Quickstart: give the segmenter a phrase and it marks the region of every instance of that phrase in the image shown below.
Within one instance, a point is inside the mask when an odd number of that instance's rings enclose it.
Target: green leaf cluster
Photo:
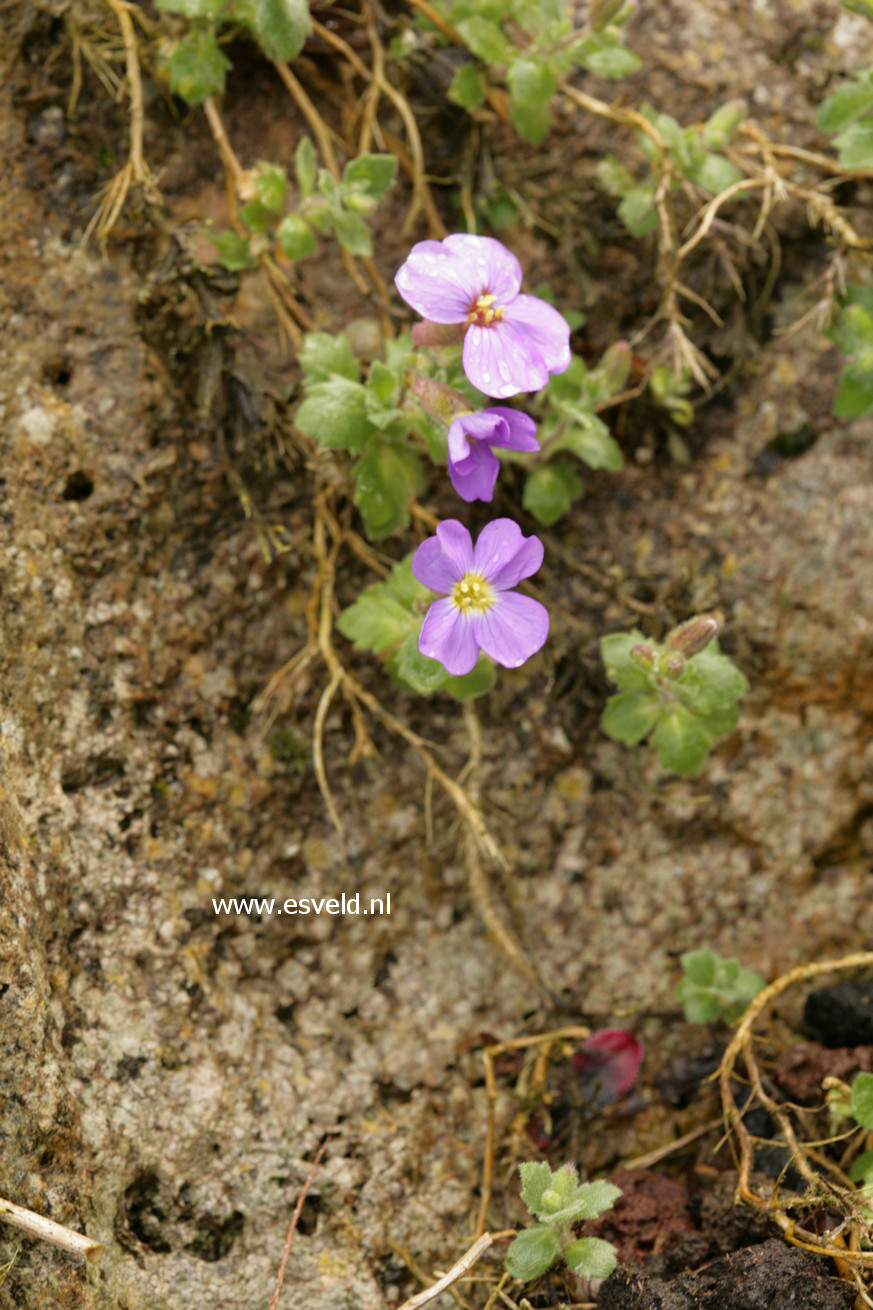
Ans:
[[[342,612],[337,627],[356,647],[385,657],[385,667],[390,676],[404,688],[428,696],[438,691],[446,693],[458,700],[472,699],[490,690],[495,680],[494,665],[483,655],[471,673],[459,677],[450,675],[439,662],[421,655],[418,649],[419,634],[431,595],[411,572],[411,553],[395,566],[388,578],[365,589],[355,602]]]
[[[521,137],[539,145],[550,130],[550,106],[560,79],[578,65],[600,76],[619,79],[638,69],[640,61],[622,42],[621,25],[630,14],[622,0],[615,4],[592,6],[598,13],[583,30],[575,30],[566,12],[566,6],[556,0],[445,0],[436,7],[458,32],[477,63],[465,64],[457,73],[449,90],[449,98],[471,112],[482,104],[489,90],[483,64],[495,80],[505,84],[509,93],[510,116]],[[512,39],[522,33],[522,41]]]
[[[707,948],[682,954],[683,977],[677,985],[676,993],[683,1006],[685,1017],[689,1023],[701,1024],[721,1020],[732,1022],[741,1016],[750,1002],[765,986],[765,981],[759,974],[743,966],[735,958],[725,959]]]
[[[729,658],[720,653],[715,642],[687,659],[671,646],[669,636],[665,644],[655,643],[636,630],[602,638],[601,652],[609,679],[619,687],[619,692],[608,699],[601,722],[604,732],[615,740],[634,745],[648,737],[662,765],[687,778],[699,772],[717,740],[732,731],[740,717],[736,702],[749,689],[746,679]]]
[[[851,80],[843,82],[820,106],[817,117],[817,127],[833,136],[840,164],[845,170],[873,168],[873,67],[857,73]]]
[[[873,1073],[859,1073],[853,1081],[851,1088],[851,1113],[861,1127],[868,1132],[873,1132]]]
[[[665,153],[674,170],[672,189],[680,188],[683,177],[711,195],[720,194],[744,176],[722,152],[733,136],[745,116],[745,105],[739,101],[731,101],[718,108],[705,123],[682,127],[671,115],[656,112],[650,105],[643,106],[641,112],[656,128],[665,144]],[[620,199],[618,213],[631,235],[639,237],[657,229],[656,195],[661,179],[661,162],[657,147],[647,134],[640,132],[636,138],[650,165],[642,178],[636,177],[616,156],[608,155],[598,165],[597,172],[601,184],[608,193]]]
[[[833,413],[839,417],[852,418],[865,416],[873,410],[873,289],[849,284],[840,303],[833,323],[828,334],[830,338],[847,357],[847,362],[833,406]]]
[[[387,363],[377,359],[370,365],[366,380],[361,380],[361,368],[345,337],[313,332],[305,337],[300,357],[304,378],[305,397],[297,411],[295,420],[298,430],[328,449],[344,449],[357,458],[353,467],[354,501],[361,513],[369,537],[380,539],[409,524],[409,500],[422,491],[424,476],[420,454],[407,440],[417,421],[414,409],[401,405],[404,361],[409,342],[393,342]]]
[[[623,467],[623,453],[595,409],[621,390],[626,380],[630,362],[630,350],[625,342],[617,342],[607,351],[596,368],[589,370],[580,356],[573,355],[569,369],[551,377],[543,398],[539,434],[543,455],[528,476],[523,495],[523,505],[542,525],[551,526],[579,499],[584,488],[575,463],[559,456],[570,455],[590,468],[617,471]]]
[[[300,199],[297,208],[286,213],[289,182],[285,169],[265,161],[258,165],[253,178],[254,195],[239,211],[247,235],[225,232],[210,234],[219,251],[220,262],[227,268],[242,269],[255,267],[258,255],[270,249],[277,241],[288,259],[297,260],[311,255],[316,250],[316,232],[333,234],[351,254],[371,255],[372,239],[366,217],[393,183],[398,163],[393,155],[364,154],[349,162],[339,183],[326,169],[319,169],[313,144],[308,137],[302,137],[295,153],[295,174]]]
[[[607,1278],[617,1265],[617,1254],[611,1243],[595,1238],[573,1238],[572,1225],[583,1220],[593,1218],[610,1208],[621,1195],[620,1189],[605,1181],[579,1183],[576,1169],[570,1163],[553,1172],[547,1163],[521,1163],[522,1197],[529,1211],[539,1221],[518,1235],[507,1250],[505,1265],[508,1272],[519,1281],[528,1281],[543,1275],[560,1257],[573,1272],[585,1277]]]
[[[155,0],[159,9],[186,17],[190,23],[189,29],[165,62],[171,89],[190,105],[199,105],[209,96],[223,91],[226,73],[231,66],[219,48],[217,33],[219,25],[241,26],[249,30],[258,42],[267,58],[289,61],[299,54],[311,30],[311,20],[307,0]]]

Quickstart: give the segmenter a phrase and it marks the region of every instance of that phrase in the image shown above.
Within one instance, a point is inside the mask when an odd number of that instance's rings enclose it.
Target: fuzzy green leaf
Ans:
[[[480,655],[477,665],[467,674],[448,677],[440,689],[460,701],[471,700],[485,694],[491,690],[496,680],[496,672],[494,664],[484,655]]]
[[[728,160],[721,155],[713,153],[706,153],[703,158],[684,170],[689,179],[713,195],[719,194],[743,178],[743,174]]]
[[[873,1073],[859,1073],[853,1081],[851,1089],[851,1104],[852,1114],[860,1125],[867,1131],[873,1131]]]
[[[829,133],[838,133],[873,110],[873,84],[867,75],[859,79],[844,83],[820,105],[816,121],[819,129]]]
[[[309,137],[305,136],[300,139],[295,152],[295,173],[302,199],[306,199],[314,192],[318,169],[317,160],[314,145]]]
[[[721,106],[712,114],[703,127],[702,138],[704,145],[710,150],[720,150],[729,144],[747,114],[746,104],[741,100],[733,100]]]
[[[367,415],[365,387],[344,377],[337,376],[312,386],[297,412],[295,422],[300,431],[328,448],[340,448],[355,452],[361,449],[374,428]]]
[[[171,90],[192,106],[200,105],[211,95],[221,93],[224,89],[226,72],[231,66],[219,47],[213,28],[197,26],[189,31],[166,61]]]
[[[529,1229],[522,1231],[513,1241],[507,1251],[505,1259],[505,1267],[512,1277],[521,1281],[529,1281],[541,1276],[553,1265],[560,1252],[560,1241],[554,1230],[546,1225],[537,1225]]]
[[[690,777],[696,774],[703,765],[714,742],[698,717],[680,705],[675,705],[663,711],[651,740],[661,764],[684,777]]]
[[[267,163],[260,163],[255,178],[257,199],[264,208],[273,215],[277,215],[283,212],[286,201],[288,185],[288,178],[283,167]]]
[[[610,634],[600,639],[601,655],[609,678],[622,690],[651,690],[655,687],[652,677],[632,659],[630,653],[633,647],[646,642],[644,634],[635,629],[628,633]]]
[[[523,506],[542,524],[550,526],[558,520],[582,494],[582,482],[572,465],[565,461],[555,460],[535,470],[528,476],[523,492]]]
[[[299,358],[299,362],[308,382],[323,381],[333,375],[339,375],[357,383],[360,370],[359,365],[345,336],[316,332],[305,335]]]
[[[256,267],[256,262],[251,254],[248,239],[237,233],[229,230],[216,232],[208,231],[207,235],[218,251],[220,264],[231,271],[243,271]]]
[[[624,197],[618,207],[618,214],[632,236],[638,237],[658,229],[658,217],[655,208],[655,183],[645,183],[633,187]]]
[[[840,164],[845,170],[873,168],[873,118],[851,124],[834,138],[834,144],[838,147]]]
[[[537,1214],[543,1211],[543,1193],[551,1187],[552,1181],[552,1172],[548,1164],[544,1162],[526,1162],[519,1165],[519,1171],[521,1178],[521,1196],[531,1214]]]
[[[729,707],[748,690],[748,683],[745,677],[729,658],[719,653],[706,649],[691,658],[684,672],[675,684],[678,693],[685,705],[703,715]]]
[[[571,1271],[582,1277],[604,1279],[608,1277],[617,1266],[618,1259],[615,1247],[606,1240],[595,1238],[581,1238],[570,1243],[564,1248],[563,1257]]]
[[[469,111],[476,109],[484,102],[487,91],[487,84],[484,74],[474,63],[464,65],[456,74],[447,93],[448,99]]]
[[[388,672],[404,685],[418,694],[429,695],[440,688],[449,676],[443,665],[437,661],[421,654],[418,647],[420,624],[417,629],[411,633],[387,663]]]
[[[507,63],[513,53],[513,46],[497,23],[480,16],[475,16],[457,24],[457,29],[462,39],[469,50],[486,64]]]
[[[350,210],[343,210],[334,215],[333,221],[337,237],[344,248],[354,255],[368,256],[372,254],[372,241],[370,231],[365,221],[361,215]]]
[[[294,59],[300,52],[311,30],[311,21],[307,0],[254,0],[253,7],[252,27],[267,58],[289,61]]]
[[[389,154],[364,154],[351,161],[346,165],[343,176],[343,184],[357,188],[373,200],[381,198],[394,182],[397,174],[397,158]]]
[[[511,121],[522,138],[534,144],[541,144],[549,134],[551,124],[550,113],[548,105],[540,105],[522,104],[511,98],[510,103],[510,113]]]
[[[411,638],[417,643],[416,627],[420,624],[414,613],[400,604],[385,591],[383,584],[376,584],[363,592],[354,603],[341,613],[337,622],[338,630],[360,649],[380,653]]]
[[[379,539],[409,524],[409,500],[421,490],[423,482],[421,463],[418,454],[408,446],[396,444],[379,435],[371,438],[355,469],[355,485],[354,502],[362,514],[368,535],[372,539]]]
[[[833,407],[834,416],[845,418],[863,417],[873,409],[873,351],[849,362],[843,373]]]
[[[623,469],[623,456],[620,448],[606,425],[596,414],[577,405],[563,405],[563,411],[573,421],[573,426],[561,435],[553,445],[553,449],[569,451],[593,469],[609,469],[615,471]]]
[[[507,83],[512,98],[518,105],[527,107],[548,106],[557,88],[555,77],[546,65],[532,59],[520,58],[512,65],[507,76]]]
[[[601,727],[608,736],[629,745],[637,744],[651,732],[659,718],[661,707],[657,695],[639,690],[622,692],[609,698],[601,719]]]
[[[291,260],[302,259],[314,253],[316,246],[316,238],[310,227],[299,213],[289,213],[280,223],[276,234],[279,242],[286,256]]]

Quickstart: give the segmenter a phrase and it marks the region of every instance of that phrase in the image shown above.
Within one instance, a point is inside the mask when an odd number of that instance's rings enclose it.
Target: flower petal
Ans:
[[[444,239],[442,244],[473,268],[482,279],[482,291],[493,294],[501,306],[516,298],[519,293],[522,281],[522,271],[518,259],[501,243],[493,238],[467,234],[453,234]]]
[[[395,286],[404,300],[426,319],[441,324],[464,323],[472,305],[483,290],[482,276],[474,261],[460,257],[446,248],[445,243],[427,241],[416,244],[395,276]]]
[[[413,557],[412,572],[422,584],[438,594],[447,594],[472,566],[473,553],[470,535],[466,528],[456,520],[447,520],[437,526],[437,535],[426,539],[417,549]]]
[[[473,556],[473,568],[484,576],[496,590],[503,591],[512,588],[522,579],[530,576],[540,568],[544,554],[542,542],[535,536],[525,538],[516,522],[506,517],[494,520],[485,526],[479,536]]]
[[[478,500],[491,501],[499,470],[499,461],[486,444],[474,441],[469,447],[467,456],[460,460],[454,460],[450,452],[448,469],[451,483],[456,492],[467,502]]]
[[[460,610],[446,597],[433,602],[424,620],[419,639],[419,650],[421,654],[439,661],[451,675],[462,675],[471,671],[477,662],[479,649],[470,618]]]
[[[538,350],[549,373],[560,373],[570,366],[571,356],[569,343],[570,329],[566,321],[558,311],[541,299],[527,295],[519,295],[505,308],[503,321],[522,331]]]
[[[485,413],[498,416],[503,419],[508,429],[507,433],[501,433],[500,437],[492,439],[491,444],[498,445],[502,448],[524,451],[539,451],[540,445],[536,437],[537,425],[526,413],[508,407],[496,406],[488,408]]]
[[[481,442],[487,445],[494,444],[500,446],[505,444],[503,438],[507,433],[507,425],[500,415],[489,409],[476,413],[460,414],[450,425],[448,436],[448,445],[449,459],[457,462],[467,457],[470,453],[471,443]]]
[[[471,326],[466,333],[463,350],[463,366],[468,379],[484,394],[501,398],[507,398],[521,391],[541,390],[548,382],[548,371],[536,344],[520,329],[507,322],[505,318],[487,327]]]
[[[530,597],[514,592],[504,592],[499,595],[494,605],[476,618],[476,641],[483,651],[498,663],[509,668],[519,667],[545,644],[549,629],[549,615],[544,606]]]

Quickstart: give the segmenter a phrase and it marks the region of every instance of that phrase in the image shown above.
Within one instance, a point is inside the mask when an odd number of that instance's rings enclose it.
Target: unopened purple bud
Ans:
[[[672,679],[678,679],[684,673],[686,666],[686,662],[682,655],[675,652],[662,656],[659,662],[659,671]]]
[[[655,667],[657,658],[655,650],[651,646],[644,644],[638,644],[630,649],[630,656],[639,666],[647,671],[653,671]]]
[[[431,346],[448,346],[458,344],[463,341],[468,326],[467,322],[446,324],[425,320],[414,325],[412,329],[412,338],[415,345],[424,347]]]
[[[435,379],[417,374],[413,379],[410,389],[424,410],[434,417],[442,419],[448,423],[459,414],[471,412],[470,402],[462,393]]]
[[[686,658],[690,658],[705,649],[718,632],[719,624],[714,617],[707,615],[695,617],[674,629],[667,637],[666,642],[668,649],[675,651]]]

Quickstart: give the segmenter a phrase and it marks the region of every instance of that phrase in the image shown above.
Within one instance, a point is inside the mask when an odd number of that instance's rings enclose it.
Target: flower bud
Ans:
[[[712,615],[702,615],[692,619],[674,629],[667,637],[666,644],[669,649],[678,652],[686,658],[690,658],[704,649],[717,634],[719,626],[718,622]]]
[[[598,371],[601,373],[604,383],[608,387],[610,396],[614,395],[622,389],[626,382],[630,371],[632,356],[631,348],[628,342],[621,340],[612,344],[602,358]]]
[[[562,1202],[562,1198],[558,1191],[552,1188],[544,1190],[542,1197],[543,1210],[554,1212],[561,1208]]]
[[[420,346],[445,346],[458,344],[463,340],[467,327],[467,323],[455,324],[443,324],[424,320],[415,324],[412,329],[412,338],[415,345]]]
[[[630,657],[642,668],[649,672],[654,671],[656,663],[656,651],[650,646],[646,644],[638,644],[630,649]]]
[[[659,672],[674,680],[679,678],[684,672],[687,664],[681,654],[676,653],[664,654],[659,661]]]
[[[624,0],[591,0],[588,13],[588,22],[593,31],[600,32],[616,17],[623,7]]]
[[[459,414],[472,412],[470,402],[462,393],[435,379],[416,374],[412,381],[410,389],[425,412],[448,423]]]

